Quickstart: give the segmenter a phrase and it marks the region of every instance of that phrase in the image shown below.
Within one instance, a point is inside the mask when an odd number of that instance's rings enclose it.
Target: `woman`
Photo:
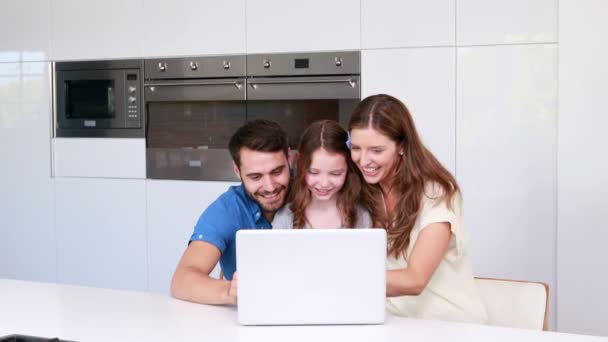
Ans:
[[[351,160],[347,146],[348,134],[337,122],[329,120],[313,122],[302,134],[296,157],[296,173],[294,183],[290,195],[290,203],[276,213],[272,225],[274,229],[305,228],[339,228],[346,227],[367,228],[371,226],[371,219],[368,211],[364,209],[360,202],[359,196],[362,181],[358,170]]]
[[[475,284],[472,268],[468,253],[468,244],[462,218],[462,198],[456,180],[422,143],[408,109],[400,100],[388,95],[376,95],[365,98],[355,109],[349,123],[351,139],[351,156],[366,181],[362,189],[364,195],[372,205],[371,209],[374,222],[386,229],[388,242],[387,279],[387,307],[392,313],[410,317],[484,323],[487,319],[486,311]]]

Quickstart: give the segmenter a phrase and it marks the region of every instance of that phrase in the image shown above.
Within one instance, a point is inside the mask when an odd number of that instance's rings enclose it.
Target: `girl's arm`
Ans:
[[[422,229],[413,247],[413,249],[408,261],[408,267],[400,269],[392,270],[387,271],[387,296],[390,297],[408,295],[419,295],[427,285],[436,269],[439,265],[448,250],[448,246],[451,234],[449,222],[440,222],[430,224]]]

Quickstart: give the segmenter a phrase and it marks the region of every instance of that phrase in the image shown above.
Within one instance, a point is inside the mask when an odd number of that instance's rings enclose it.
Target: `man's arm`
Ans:
[[[221,257],[221,251],[215,246],[207,242],[199,241],[192,241],[185,251],[177,267],[172,280],[171,289],[172,296],[176,298],[188,301],[206,304],[236,304],[236,287],[231,287],[231,281],[213,279],[209,275]]]

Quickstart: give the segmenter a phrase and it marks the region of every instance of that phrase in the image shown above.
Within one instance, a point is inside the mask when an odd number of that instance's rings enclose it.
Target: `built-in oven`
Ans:
[[[144,121],[142,107],[142,82],[143,60],[116,60],[108,61],[58,62],[54,63],[55,123],[56,136],[61,137],[144,137]]]
[[[232,170],[232,160],[228,150],[229,137],[246,121],[246,89],[245,82],[246,56],[225,56],[219,57],[177,58],[145,60],[145,105],[146,117],[147,177],[155,179],[208,180],[237,181],[238,179]]]
[[[324,119],[335,120],[346,128],[350,114],[360,100],[360,53],[356,51],[339,52],[247,55],[247,120],[267,119],[276,121],[286,130],[291,148],[296,149],[302,132],[311,122]]]
[[[302,132],[311,122],[326,119],[338,121],[346,128],[349,115],[360,99],[360,53],[355,51],[345,52],[311,53],[155,59],[144,60],[144,89],[146,124],[147,178],[159,179],[236,181],[228,148],[229,139],[240,126],[248,120],[265,119],[276,121],[286,130],[291,148],[296,149]]]

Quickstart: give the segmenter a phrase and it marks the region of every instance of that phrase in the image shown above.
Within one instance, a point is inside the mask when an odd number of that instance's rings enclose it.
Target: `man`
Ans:
[[[234,163],[234,171],[243,183],[238,186],[234,186],[224,193],[205,210],[197,222],[189,244],[182,257],[174,274],[171,287],[172,295],[178,299],[207,304],[236,304],[236,281],[231,281],[236,268],[236,232],[240,229],[270,229],[275,212],[284,205],[290,182],[289,151],[286,134],[277,123],[265,120],[256,120],[247,123],[238,129],[229,141],[229,149]],[[209,275],[219,260],[220,264],[226,280],[213,279]]]

